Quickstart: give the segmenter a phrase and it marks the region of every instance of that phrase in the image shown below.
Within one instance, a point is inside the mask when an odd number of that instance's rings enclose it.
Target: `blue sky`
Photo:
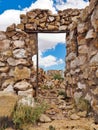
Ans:
[[[9,9],[17,9],[15,10],[20,9],[21,9],[21,10],[26,7],[31,7],[29,6],[33,3],[31,2],[35,2],[37,0],[0,0],[0,13],[4,13],[2,12]]]
[[[52,66],[44,68],[46,70],[48,70],[52,68],[53,69],[60,70],[64,70],[65,68],[65,64],[64,60],[65,62],[66,50],[66,45],[62,43],[58,43],[55,47],[56,48],[49,49],[43,53],[43,57],[46,57],[50,55],[50,54],[55,57],[57,57],[57,61],[58,61],[62,64],[56,65],[54,65],[51,67]],[[62,60],[59,60],[60,59]]]
[[[3,31],[3,30],[5,31],[7,26],[11,25],[12,23],[16,23],[16,24],[20,23],[20,17],[19,19],[20,14],[26,13],[26,12],[36,8],[47,9],[51,10],[54,14],[55,12],[56,14],[57,10],[61,10],[69,8],[76,8],[76,7],[80,9],[83,8],[89,4],[88,0],[0,0],[0,30]],[[52,69],[65,69],[65,57],[66,53],[65,40],[65,34],[39,34],[39,54],[39,64],[41,68],[42,66],[45,70]],[[36,58],[35,56],[32,58],[34,62],[35,63]]]
[[[31,6],[32,3],[35,3],[37,0],[0,0],[0,13],[3,13],[3,11],[8,10],[8,9],[16,9],[17,10],[17,9],[21,9],[21,10],[24,9],[25,7],[28,7],[29,8]],[[63,4],[67,2],[67,0],[53,0],[53,3],[55,7],[56,4],[59,4],[60,5],[60,4]],[[88,0],[84,0],[85,2],[88,2]],[[80,1],[78,0],[78,1]],[[45,1],[45,0],[44,0]],[[46,0],[47,1],[47,0]],[[73,0],[72,0],[73,1]],[[75,0],[74,0],[75,1]],[[77,0],[76,0],[77,1]],[[44,3],[43,3],[44,4]],[[81,4],[81,3],[80,4]]]

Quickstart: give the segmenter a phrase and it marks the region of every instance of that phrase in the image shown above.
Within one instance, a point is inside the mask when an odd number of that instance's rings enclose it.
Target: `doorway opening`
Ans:
[[[37,55],[32,58],[36,67],[36,97],[38,94],[39,79],[40,75],[39,77],[40,70],[38,69],[42,68],[45,73],[45,74],[50,75],[50,73],[54,74],[55,73],[59,74],[58,73],[62,75],[62,77],[64,77],[65,65],[66,67],[65,63],[66,51],[66,44],[65,37],[66,37],[65,33],[60,33],[56,32],[58,33],[37,33],[37,45],[38,43],[37,48],[38,46],[37,51]]]

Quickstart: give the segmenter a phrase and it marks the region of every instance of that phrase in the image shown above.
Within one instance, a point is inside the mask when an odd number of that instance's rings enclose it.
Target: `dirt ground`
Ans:
[[[75,117],[72,119],[70,118],[71,114],[74,114],[73,103],[71,100],[66,101],[62,100],[63,99],[58,96],[57,95],[58,91],[57,93],[56,89],[54,90],[42,90],[44,91],[40,93],[39,98],[42,99],[44,100],[42,101],[46,101],[49,105],[50,103],[50,108],[46,114],[47,115],[51,118],[55,118],[54,117],[56,118],[51,121],[52,122],[44,123],[39,123],[38,126],[33,127],[35,126],[28,127],[27,125],[27,129],[25,128],[24,130],[98,130],[98,125],[95,124],[94,121],[93,117],[89,116],[90,117],[85,117],[85,114],[81,113],[84,117],[75,118]],[[79,113],[75,113],[76,115]],[[64,106],[65,104],[66,106],[66,107]]]
[[[87,118],[81,118],[83,119],[75,120],[66,119],[64,120],[55,120],[50,123],[48,123],[38,124],[40,125],[35,127],[33,126],[30,127],[26,129],[25,130],[29,129],[28,130],[98,130],[98,125],[96,125],[93,123],[93,119],[89,118],[91,119]],[[50,129],[49,128],[49,127],[53,127]]]

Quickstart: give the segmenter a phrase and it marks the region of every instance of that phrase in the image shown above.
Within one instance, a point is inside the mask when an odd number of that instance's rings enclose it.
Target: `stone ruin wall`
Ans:
[[[28,11],[26,15],[22,14],[21,16],[20,14],[21,24],[18,24],[17,27],[18,28],[27,32],[40,31],[38,32],[49,31],[62,31],[66,32],[68,29],[69,24],[71,24],[73,20],[76,20],[77,19],[79,14],[80,14],[80,10],[76,9],[69,9],[61,11],[57,11],[59,12],[56,14],[51,14],[53,13],[49,10],[42,10],[37,9],[33,10],[29,12]]]
[[[48,10],[44,10],[36,9],[26,13],[26,15],[24,14],[20,15],[21,23],[17,25],[13,24],[7,28],[6,32],[0,32],[0,82],[1,90],[6,91],[16,92],[19,95],[33,94],[32,86],[33,88],[36,80],[36,78],[34,72],[34,68],[32,60],[32,56],[37,53],[36,52],[37,44],[36,40],[37,40],[36,34],[39,30],[39,32],[48,31],[61,31],[66,33],[66,44],[67,52],[66,63],[65,80],[66,84],[65,88],[68,95],[74,98],[77,103],[79,101],[78,100],[81,96],[88,100],[91,104],[93,108],[93,109],[97,114],[98,108],[98,4],[97,0],[91,0],[90,5],[84,9],[83,10],[73,9],[69,9],[61,11],[60,12],[59,10],[57,14],[53,14]]]
[[[62,11],[59,11],[58,14],[52,14],[52,12],[48,10],[44,10],[36,9],[29,12],[28,11],[26,15],[24,14],[20,15],[21,23],[17,25],[13,24],[11,26],[7,27],[6,32],[0,32],[0,56],[1,54],[0,63],[0,84],[1,88],[0,89],[6,92],[10,91],[11,92],[19,94],[17,95],[21,95],[32,94],[33,96],[34,90],[31,89],[36,87],[36,70],[34,70],[33,62],[32,61],[32,57],[37,51],[37,31],[62,31],[66,32],[67,29],[68,31],[68,25],[72,22],[72,18],[79,15],[80,13],[80,11],[76,9],[75,10],[71,9],[66,10]],[[44,77],[43,72],[40,70],[42,74],[40,75],[39,76],[39,82],[42,81],[43,79],[41,80],[41,77]]]
[[[77,22],[73,22],[73,23],[69,25],[69,33],[66,34],[66,38],[67,42],[66,41],[67,47],[66,68],[65,76],[66,80],[66,86],[67,94],[75,99],[75,100],[78,105],[79,98],[82,97],[89,101],[94,110],[98,115],[98,1],[96,0],[92,0],[88,8],[87,6],[81,13]]]
[[[34,65],[33,67],[32,57],[36,52],[36,34],[32,34],[28,35],[28,34],[22,31],[16,31],[15,29],[15,25],[13,24],[12,26],[8,27],[6,32],[0,32],[0,88],[1,86],[0,90],[2,90],[5,92],[9,92],[16,93],[19,95],[33,94],[32,93],[32,85],[34,81],[30,80],[35,76],[31,75],[33,74],[32,71],[34,71]]]

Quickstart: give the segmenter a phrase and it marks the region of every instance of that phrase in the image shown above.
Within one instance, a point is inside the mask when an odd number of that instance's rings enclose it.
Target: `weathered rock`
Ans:
[[[67,26],[63,25],[59,27],[59,30],[66,30],[67,28]]]
[[[89,50],[90,49],[86,46],[88,45],[82,45],[80,46],[79,46],[78,50],[79,48],[78,52],[79,50],[79,54],[87,54]]]
[[[51,120],[47,115],[43,114],[41,114],[40,119],[39,118],[40,122],[45,123],[51,122]]]
[[[4,67],[5,65],[5,63],[1,62],[0,63],[0,67]]]
[[[30,95],[33,96],[34,92],[32,87],[31,89],[29,89],[25,91],[18,91],[18,95],[21,96],[26,96]]]
[[[9,31],[11,32],[6,32],[7,37],[11,38],[12,37],[17,33],[14,31]]]
[[[8,64],[12,66],[16,66],[20,64],[20,65],[24,65],[28,64],[27,60],[25,59],[20,59],[16,60],[16,59],[10,57],[10,58],[7,59]]]
[[[50,22],[53,22],[55,19],[56,18],[52,16],[48,16],[50,17],[48,18]]]
[[[0,72],[8,72],[9,68],[10,67],[4,66],[6,67],[0,67]]]
[[[92,98],[92,97],[88,92],[85,97],[86,100],[90,102],[91,102]]]
[[[0,117],[11,117],[13,111],[17,101],[18,101],[17,95],[11,93],[5,92],[0,92]]]
[[[10,69],[8,75],[12,77],[14,77],[14,69]]]
[[[98,4],[95,8],[95,11],[94,9],[93,13],[91,17],[91,21],[94,28],[97,33],[98,31]]]
[[[97,95],[98,93],[98,85],[93,91],[92,89],[92,93],[95,95]]]
[[[93,111],[96,112],[94,113],[98,115],[98,100],[95,98],[93,98],[91,102],[91,107],[92,105]]]
[[[93,41],[93,43],[96,48],[98,48],[98,39],[96,37]]]
[[[96,113],[94,117],[94,123],[98,125],[98,114]]]
[[[82,36],[84,35],[80,35],[77,37],[78,45],[83,45],[87,44],[87,40]]]
[[[18,24],[17,27],[19,29],[24,30],[24,24],[20,23],[22,24]]]
[[[13,45],[14,43],[14,48],[20,48],[24,47],[25,42],[21,40],[18,40],[14,41]]]
[[[44,29],[45,25],[45,23],[46,22],[42,23],[41,22],[40,27]]]
[[[58,30],[58,27],[53,25],[49,25],[47,26],[48,30]]]
[[[8,85],[7,88],[6,88],[2,91],[8,93],[9,92],[15,94],[15,92],[12,85]]]
[[[95,56],[94,55],[90,61],[91,64],[95,64],[93,63],[98,64],[98,52]]]
[[[22,24],[26,24],[27,22],[27,16],[25,14],[21,14],[20,17],[21,18],[21,22]]]
[[[88,13],[91,14],[95,7],[97,3],[97,0],[90,0],[90,3]]]
[[[7,32],[14,31],[15,31],[15,29],[16,25],[14,24],[11,25],[7,27]]]
[[[13,130],[13,128],[9,127],[9,128],[4,129],[6,130]]]
[[[83,117],[85,118],[87,114],[87,111],[83,111],[82,113],[81,111],[77,113],[78,116]]]
[[[78,28],[78,33],[85,33],[88,29],[88,24],[86,23],[80,23],[79,25],[78,23],[78,27],[77,30]]]
[[[87,79],[89,76],[89,69],[87,67],[84,72],[83,70],[83,75],[84,79]]]
[[[98,68],[96,71],[96,76],[98,79]]]
[[[86,89],[86,85],[81,83],[82,82],[78,82],[77,84],[79,89],[83,89],[81,90]]]
[[[79,56],[81,57],[77,57],[75,60],[71,61],[70,66],[70,68],[75,68],[84,64],[85,64],[86,60],[86,57],[84,56]]]
[[[71,69],[76,68],[78,65],[77,59],[76,59],[72,61],[71,60],[70,67]]]
[[[18,101],[19,106],[20,105],[22,104],[23,105],[27,105],[31,107],[34,107],[35,105],[34,98],[30,95],[23,97]]]
[[[92,29],[88,31],[86,36],[85,39],[97,38],[96,37],[96,33],[92,30],[94,29]]]
[[[2,85],[2,89],[7,88],[8,85],[13,85],[14,83],[14,78],[10,78],[10,79],[5,80],[3,84]]]
[[[37,15],[37,13],[32,11],[28,12],[27,11],[27,15],[29,18],[33,18],[34,19]],[[22,18],[27,16],[25,15],[21,15]]]
[[[75,59],[76,55],[76,54],[72,52],[66,57],[66,61],[67,61],[70,60],[68,61]]]
[[[87,60],[86,56],[82,56],[78,57],[78,66],[80,66],[86,64],[86,60]]]
[[[14,85],[14,89],[20,91],[24,91],[28,89],[32,88],[32,85],[26,81],[22,80],[24,81],[20,81]]]
[[[26,58],[27,57],[26,54],[26,50],[22,49],[17,49],[13,51],[13,54],[15,58]]]
[[[25,67],[21,68],[15,67],[14,74],[15,80],[29,79],[30,79],[31,72],[29,68]]]
[[[6,39],[6,34],[4,32],[0,32],[0,40],[2,40]]]
[[[4,41],[0,41],[0,51],[4,51],[8,49],[9,49],[10,45],[10,40],[2,40]]]
[[[75,103],[78,104],[79,100],[82,95],[82,92],[75,92],[74,95]]]
[[[88,7],[87,7],[83,10],[82,11],[80,15],[82,21],[85,22],[89,16],[88,11]]]
[[[2,52],[2,55],[6,58],[4,60],[8,59],[7,58],[12,56],[13,54],[12,55],[12,50],[8,49],[10,50],[6,50]]]
[[[26,24],[25,27],[27,30],[36,30],[36,24],[32,25],[33,24]]]
[[[73,114],[70,116],[70,119],[75,120],[81,119],[80,118],[77,114]]]

